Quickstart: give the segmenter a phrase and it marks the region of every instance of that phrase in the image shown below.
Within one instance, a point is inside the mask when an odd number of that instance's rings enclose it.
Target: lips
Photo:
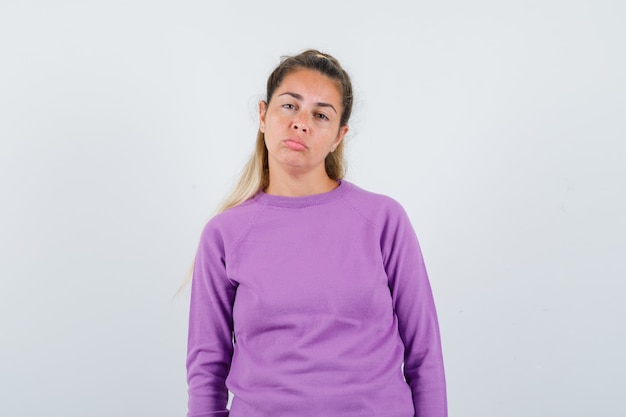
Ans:
[[[290,138],[283,141],[283,142],[287,148],[300,151],[307,149],[306,145],[300,140],[296,138]]]

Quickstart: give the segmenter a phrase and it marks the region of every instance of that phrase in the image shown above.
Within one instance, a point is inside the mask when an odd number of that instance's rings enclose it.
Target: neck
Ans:
[[[322,176],[307,175],[299,176],[273,175],[270,169],[270,177],[269,184],[265,191],[268,194],[273,195],[293,197],[298,197],[325,193],[333,190],[338,186],[338,182],[332,179],[324,172]]]

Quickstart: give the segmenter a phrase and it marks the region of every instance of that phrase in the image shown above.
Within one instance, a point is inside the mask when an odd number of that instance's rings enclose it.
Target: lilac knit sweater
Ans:
[[[282,197],[260,193],[251,199],[214,217],[203,230],[196,259],[191,292],[188,350],[189,417],[221,416],[246,417],[446,417],[447,413],[445,382],[438,324],[431,290],[416,236],[408,218],[401,206],[390,198],[365,191],[343,180],[339,187],[327,193],[304,197]],[[228,388],[234,395],[230,413],[227,409]]]

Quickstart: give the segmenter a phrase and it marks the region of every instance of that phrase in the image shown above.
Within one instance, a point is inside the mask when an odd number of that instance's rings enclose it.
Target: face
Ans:
[[[259,107],[260,119],[260,130],[264,133],[268,156],[270,175],[280,172],[297,175],[310,174],[326,177],[324,162],[327,155],[338,146],[348,130],[347,126],[339,127],[342,109],[342,98],[340,88],[335,81],[317,71],[306,69],[298,69],[288,74],[274,93],[269,104],[261,102]]]

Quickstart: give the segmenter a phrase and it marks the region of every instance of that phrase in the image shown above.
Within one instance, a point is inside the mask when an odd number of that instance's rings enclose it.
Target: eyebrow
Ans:
[[[281,94],[278,96],[288,95],[298,100],[304,100],[303,96],[297,93],[290,92],[286,92]],[[317,102],[315,106],[322,107],[326,107],[333,108],[331,109],[337,113],[338,113],[334,106],[332,104],[328,103],[321,102]]]

